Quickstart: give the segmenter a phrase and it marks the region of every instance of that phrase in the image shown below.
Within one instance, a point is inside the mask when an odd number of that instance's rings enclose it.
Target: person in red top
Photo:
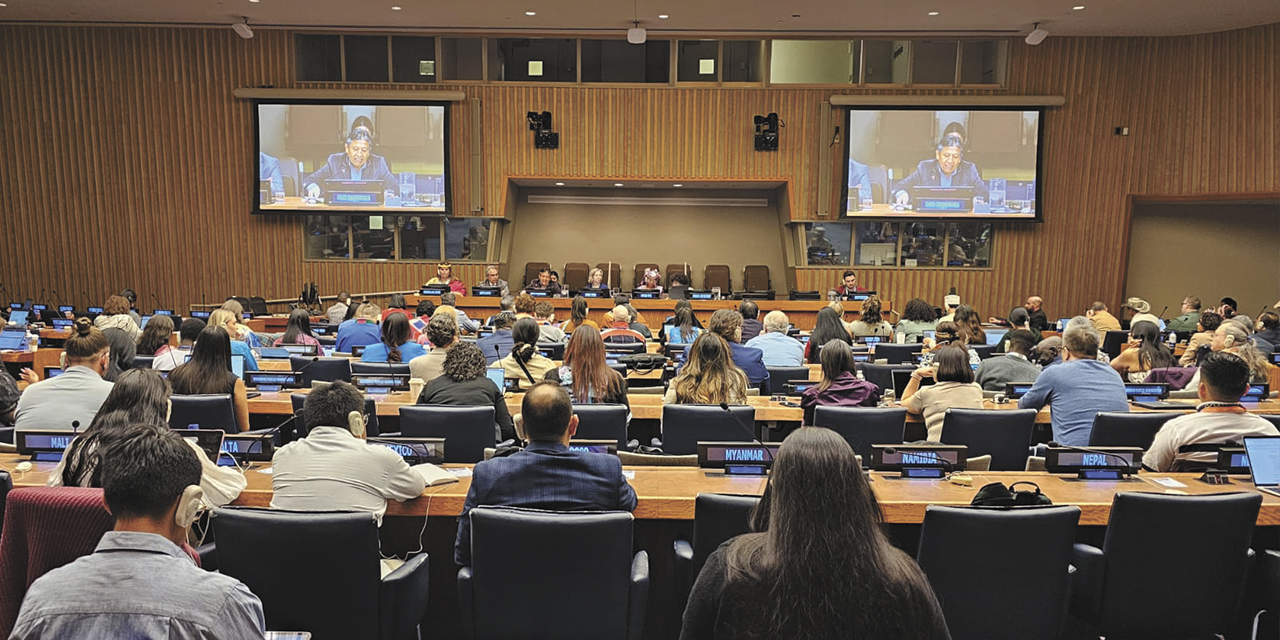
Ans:
[[[466,296],[466,286],[459,280],[453,277],[451,264],[447,262],[442,262],[437,265],[437,275],[427,282],[425,286],[436,285],[448,285],[451,291],[456,294]]]
[[[845,270],[842,275],[842,284],[835,289],[838,295],[843,296],[857,292],[866,292],[864,288],[857,286],[857,274],[852,270]]]
[[[405,315],[411,321],[415,319],[414,314],[407,310],[407,303],[403,294],[395,293],[390,298],[387,309],[384,309],[381,313],[381,322],[385,322],[390,315],[397,313]],[[421,335],[421,331],[411,323],[410,326],[411,334],[411,338],[416,341]]]

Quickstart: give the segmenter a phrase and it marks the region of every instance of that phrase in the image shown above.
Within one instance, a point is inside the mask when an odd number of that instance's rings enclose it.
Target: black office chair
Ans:
[[[769,266],[765,265],[748,265],[744,267],[743,285],[744,291],[767,291],[772,290]]]
[[[910,371],[910,369],[905,368],[900,364],[888,364],[882,365],[862,362],[856,364],[856,368],[862,371],[865,379],[880,388],[882,394],[887,391],[894,389],[892,372],[896,370],[905,370]]]
[[[632,515],[624,512],[560,512],[498,507],[478,507],[470,511],[472,563],[457,573],[460,608],[466,637],[478,640],[520,638],[556,638],[562,640],[638,640],[642,634],[648,595],[649,571],[647,552],[641,550],[633,555]]]
[[[647,345],[645,341],[617,342],[606,342],[604,343],[606,352],[612,353],[629,354],[642,354],[647,353]]]
[[[300,416],[293,427],[287,425],[281,428],[282,444],[287,443],[297,438],[305,437],[309,434],[301,415],[307,394],[294,393],[290,395],[291,404],[294,414]],[[368,437],[376,437],[380,435],[380,426],[377,411],[376,401],[372,397],[366,396],[364,409],[366,433]],[[288,437],[283,437],[287,428],[289,432]],[[331,425],[335,426],[347,426],[345,425]]]
[[[155,356],[150,356],[136,355],[131,362],[130,369],[152,369]]]
[[[692,542],[679,539],[674,540],[676,601],[680,610],[684,609],[692,586],[710,554],[724,542],[738,535],[749,532],[751,515],[761,498],[756,495],[737,495],[710,493],[699,493],[696,497]]]
[[[290,360],[291,371],[302,373],[302,385],[309,388],[315,380],[330,382],[340,380],[347,382],[351,382],[352,366],[352,360],[348,358],[332,357],[314,357],[291,355]]]
[[[861,458],[865,467],[870,467],[872,444],[902,444],[907,412],[904,408],[850,407],[838,406],[817,406],[810,424],[833,430],[844,438]]]
[[[1113,360],[1119,356],[1123,349],[1129,338],[1129,331],[1107,331],[1104,336],[1101,350],[1106,353]]]
[[[1025,471],[1037,411],[1033,409],[1011,410],[987,410],[950,408],[945,414],[941,437],[942,442],[949,444],[962,444],[968,447],[968,457],[992,456],[990,471]]]
[[[874,355],[876,359],[886,359],[888,364],[895,365],[907,364],[914,365],[916,361],[916,357],[922,353],[923,345],[918,343],[914,344],[904,344],[880,343],[875,346],[875,351]]]
[[[1030,638],[1056,638],[1066,614],[1069,597],[1072,550],[1081,509],[1075,506],[1032,507],[1012,509],[928,506],[922,524],[917,560],[932,585],[954,640],[1022,640]],[[993,603],[1007,603],[997,612],[993,611]]]
[[[352,374],[410,374],[410,367],[407,362],[397,363],[371,363],[352,360],[350,364]]]
[[[628,374],[628,370],[626,364],[616,363],[611,363],[607,365],[612,369],[620,374],[625,379]]]
[[[1104,447],[1121,446],[1138,447],[1144,450],[1149,449],[1157,433],[1167,421],[1180,415],[1178,412],[1158,411],[1148,412],[1100,412],[1095,415],[1088,442],[1088,447]]]
[[[484,459],[484,449],[495,445],[496,439],[494,406],[483,406],[414,405],[399,407],[400,432],[403,437],[424,437],[445,438],[443,461],[447,463],[478,463]]]
[[[1230,493],[1184,496],[1139,492],[1120,492],[1114,496],[1102,550],[1083,544],[1075,545],[1073,564],[1077,569],[1072,581],[1072,613],[1094,626],[1101,636],[1139,639],[1208,637],[1229,632],[1235,622],[1251,560],[1250,544],[1262,499],[1261,493]]]
[[[8,493],[13,489],[13,482],[9,471],[0,471],[0,528],[3,525]],[[2,529],[0,529],[0,535],[2,535]]]
[[[754,430],[755,408],[747,405],[730,405],[727,412],[718,405],[682,405],[668,404],[663,406],[661,426],[663,440],[663,451],[668,454],[679,455],[696,454],[698,441],[718,441],[751,442],[755,435]]]
[[[540,350],[547,350],[551,354],[546,357],[552,360],[563,360],[565,349],[567,345],[566,343],[546,342],[538,342],[536,347]]]
[[[971,349],[978,354],[979,358],[984,360],[992,357],[996,354],[995,350],[997,345],[968,345],[970,349]]]
[[[241,581],[262,601],[267,630],[310,631],[314,640],[364,638],[399,640],[417,637],[417,626],[427,609],[429,570],[427,553],[418,554],[384,578],[380,578],[379,528],[370,512],[298,512],[259,508],[235,507],[215,509],[210,520],[217,540],[218,571]]]
[[[227,433],[239,432],[232,397],[228,394],[184,395],[175,394],[170,397],[171,405],[169,424],[172,429],[205,429],[222,430]]]
[[[809,367],[803,366],[798,367],[765,367],[768,374],[768,387],[765,391],[770,395],[777,394],[786,394],[786,384],[798,381],[808,381],[810,373]]]
[[[626,448],[627,440],[627,427],[628,407],[620,404],[573,404],[573,412],[578,418],[578,424],[575,439],[596,440],[616,440],[618,449]]]
[[[265,299],[260,296],[251,296],[249,299],[249,306],[245,309],[251,312],[255,316],[266,316],[270,315]]]
[[[1272,423],[1280,430],[1280,414],[1256,414]]]

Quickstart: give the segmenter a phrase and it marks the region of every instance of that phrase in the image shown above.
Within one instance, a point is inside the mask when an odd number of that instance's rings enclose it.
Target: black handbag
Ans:
[[[971,506],[994,507],[1035,506],[1053,505],[1051,499],[1040,491],[1039,486],[1032,482],[1022,481],[1006,486],[998,482],[988,484],[980,488],[971,501]],[[1034,491],[1026,490],[1014,490],[1020,485],[1027,485],[1034,487]]]
[[[645,353],[643,354],[628,354],[617,359],[619,363],[624,365],[629,369],[635,370],[643,373],[652,371],[662,367],[666,364],[667,360],[666,356],[662,354],[655,354]]]

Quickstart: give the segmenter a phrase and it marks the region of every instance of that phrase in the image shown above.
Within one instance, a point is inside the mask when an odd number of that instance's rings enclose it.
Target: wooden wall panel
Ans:
[[[14,297],[34,295],[44,286],[83,306],[82,290],[96,301],[128,285],[175,308],[240,293],[289,298],[303,281],[319,281],[323,292],[411,289],[435,272],[431,264],[304,262],[300,219],[249,216],[251,105],[230,95],[238,87],[334,88],[294,81],[291,33],[261,29],[247,42],[226,29],[0,26],[0,143],[8,152],[0,163],[0,206],[7,231],[0,243],[0,280]],[[1230,32],[1173,38],[1050,38],[1036,48],[1013,42],[1007,91],[962,91],[967,94],[1064,95],[1066,106],[1048,112],[1045,136],[1044,224],[997,224],[992,270],[862,269],[861,280],[898,302],[918,295],[936,303],[951,285],[987,315],[999,315],[1031,293],[1043,295],[1050,314],[1069,313],[1098,298],[1117,305],[1123,295],[1129,196],[1280,191],[1280,24]],[[508,175],[666,179],[790,179],[789,209],[794,220],[812,219],[824,194],[818,193],[818,146],[830,142],[819,129],[819,105],[837,91],[823,89],[566,87],[519,85],[440,85],[481,101],[482,203],[469,202],[471,113],[464,102],[450,107],[452,192],[455,212],[502,216]],[[562,141],[559,151],[535,151],[523,116],[528,110],[551,110]],[[773,111],[787,123],[778,153],[756,153],[752,148],[752,116]],[[797,288],[825,290],[841,269],[796,269]],[[479,280],[481,267],[458,267],[466,281]],[[1130,137],[1113,136],[1114,126],[1130,126]],[[387,89],[388,85],[339,85],[343,88]],[[955,92],[922,90],[897,93],[951,95]]]

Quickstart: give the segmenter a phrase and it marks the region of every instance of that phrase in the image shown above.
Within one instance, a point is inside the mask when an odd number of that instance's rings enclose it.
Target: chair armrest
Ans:
[[[382,579],[379,588],[379,622],[381,638],[396,638],[415,637],[413,632],[426,612],[428,600],[429,572],[429,557],[426,552],[414,556]]]
[[[635,554],[632,564],[630,580],[631,584],[630,592],[628,636],[628,640],[640,640],[643,635],[643,628],[646,615],[649,586],[649,565],[647,552],[642,550]]]
[[[457,575],[458,588],[459,608],[462,617],[463,637],[469,640],[475,639],[474,610],[473,572],[470,566],[461,567]]]
[[[1105,557],[1100,549],[1089,545],[1075,544],[1073,548],[1073,556],[1072,565],[1075,570],[1071,577],[1070,609],[1073,614],[1089,622],[1095,622],[1101,614],[1102,586],[1105,567]]]
[[[674,543],[674,561],[673,572],[675,596],[682,607],[687,600],[693,583],[697,576],[693,574],[694,554],[691,542],[677,539]]]
[[[218,571],[218,560],[216,542],[210,542],[201,545],[195,549],[200,559],[200,566],[207,571]]]

